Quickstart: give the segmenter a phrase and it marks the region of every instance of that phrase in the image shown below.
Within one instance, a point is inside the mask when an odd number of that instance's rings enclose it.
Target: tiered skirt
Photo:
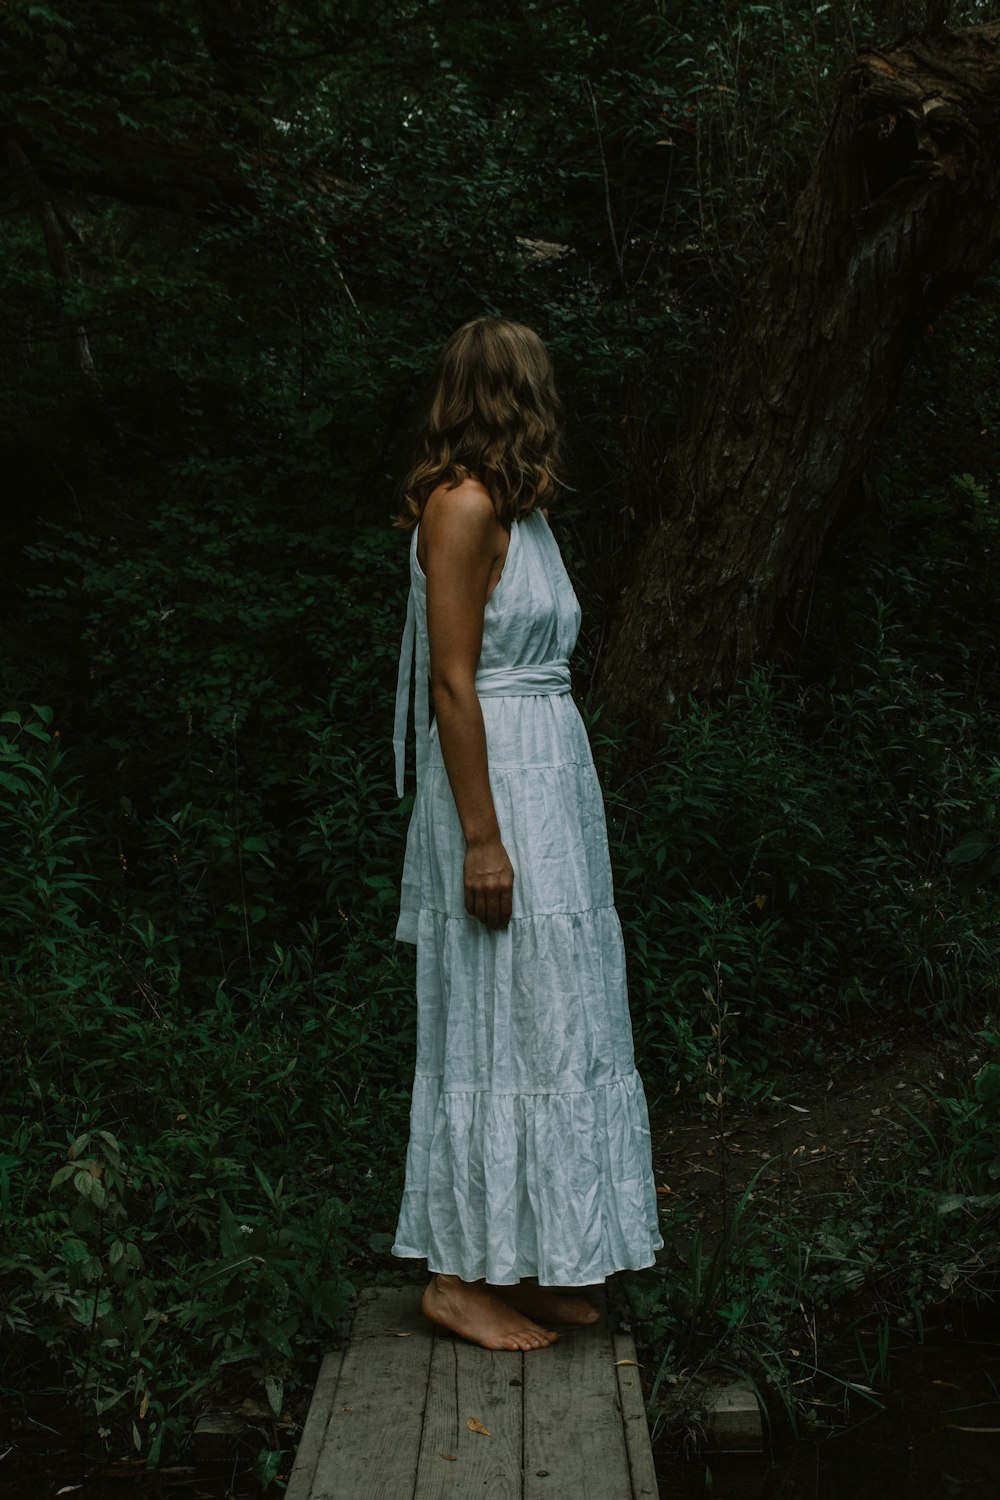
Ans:
[[[570,695],[483,699],[491,785],[503,842],[514,866],[513,915],[507,929],[491,930],[465,912],[462,880],[465,842],[433,725],[426,772],[415,804],[407,840],[398,938],[417,944],[417,1051],[403,1197],[392,1254],[427,1259],[429,1269],[506,1286],[529,1276],[548,1286],[582,1286],[597,1283],[616,1270],[648,1267],[661,1247],[646,1100],[634,1059],[621,928],[614,905],[604,806],[584,725]]]

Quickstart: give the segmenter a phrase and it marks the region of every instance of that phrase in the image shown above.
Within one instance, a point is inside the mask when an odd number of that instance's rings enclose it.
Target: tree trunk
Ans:
[[[23,182],[41,225],[51,270],[61,289],[65,289],[72,279],[72,274],[57,210],[50,199],[19,142],[10,137],[7,142],[7,154],[15,171]],[[77,322],[73,329],[71,348],[75,364],[95,390],[100,391],[101,383],[93,360],[85,325]]]
[[[907,38],[889,50],[863,52],[846,75],[825,146],[760,283],[748,292],[754,309],[719,363],[719,371],[684,441],[671,456],[660,492],[659,514],[642,543],[614,617],[599,689],[612,711],[648,725],[672,717],[687,695],[708,695],[729,689],[768,646],[779,607],[795,609],[808,589],[825,534],[870,453],[874,439],[894,402],[916,338],[949,295],[968,286],[987,266],[1000,240],[1000,23],[954,33],[939,29]]]

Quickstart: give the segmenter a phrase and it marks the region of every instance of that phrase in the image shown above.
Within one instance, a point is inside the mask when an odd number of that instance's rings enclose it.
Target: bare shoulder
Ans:
[[[443,485],[434,490],[427,499],[421,518],[421,530],[429,542],[443,541],[448,545],[478,550],[493,543],[500,525],[492,499],[483,485],[477,479],[467,478],[451,490]]]
[[[420,520],[420,540],[417,547],[418,561],[426,571],[426,559],[433,555],[437,558],[446,555],[463,565],[478,565],[481,561],[492,562],[503,548],[506,538],[488,490],[474,478],[466,478],[452,490],[441,484],[429,495]]]

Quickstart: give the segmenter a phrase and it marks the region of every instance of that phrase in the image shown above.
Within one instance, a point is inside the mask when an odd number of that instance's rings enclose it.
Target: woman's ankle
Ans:
[[[483,1277],[473,1282],[468,1282],[454,1274],[431,1272],[432,1280],[436,1286],[443,1290],[450,1288],[469,1288],[483,1286],[484,1282]]]

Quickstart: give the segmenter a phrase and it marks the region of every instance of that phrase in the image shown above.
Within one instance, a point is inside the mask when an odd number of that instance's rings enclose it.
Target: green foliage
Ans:
[[[935,1152],[938,1178],[946,1189],[938,1203],[939,1213],[977,1220],[1000,1215],[1000,1041],[1000,1035],[989,1029],[976,1034],[984,1045],[978,1059],[980,1065],[972,1078],[958,1075],[950,1091],[932,1095],[941,1123],[937,1131],[924,1127],[920,1143]]]
[[[75,846],[84,841],[84,835],[72,825],[76,808],[69,782],[60,784],[56,774],[63,760],[58,731],[50,731],[54,713],[50,707],[33,705],[27,717],[11,709],[0,716],[0,819],[6,835],[0,861],[0,930],[7,952],[20,953],[22,962],[29,965],[33,959],[52,960],[65,937],[76,932],[95,878],[75,868]]]
[[[972,1019],[1000,993],[1000,908],[996,866],[1000,678],[995,647],[1000,516],[986,491],[961,474],[922,487],[906,463],[892,458],[874,481],[878,507],[851,524],[817,584],[812,629],[794,673],[779,664],[760,668],[724,703],[697,706],[666,728],[654,755],[644,758],[627,733],[594,726],[616,859],[616,896],[627,936],[642,1051],[654,1064],[648,1079],[655,1097],[672,1092],[678,1081],[702,1089],[712,1046],[704,989],[713,989],[716,963],[734,1016],[729,1055],[751,1093],[783,1059],[820,1061],[845,1029]]]
[[[94,811],[100,834],[90,854],[115,906],[138,910],[167,932],[210,994],[220,957],[228,974],[254,974],[254,948],[296,939],[300,913],[322,893],[324,911],[338,914],[329,936],[344,939],[353,909],[370,905],[373,878],[389,879],[405,824],[386,798],[386,751],[378,744],[386,690],[395,666],[402,593],[391,533],[360,530],[346,551],[332,526],[307,535],[260,516],[266,504],[243,493],[244,519],[234,524],[233,507],[241,504],[235,478],[227,492],[199,508],[165,506],[129,549],[114,542],[99,552],[86,537],[72,532],[28,549],[61,580],[32,587],[37,637],[55,647],[67,625],[67,583],[72,594],[72,625],[85,653],[89,702],[76,719],[79,732],[95,726],[87,769],[101,799]]]
[[[399,1046],[412,1045],[411,978],[386,936],[377,890],[352,907],[349,938],[304,922],[295,944],[257,950],[257,979],[242,984],[222,975],[211,997],[199,997],[174,938],[117,902],[118,925],[96,920],[92,877],[79,869],[80,850],[90,845],[49,709],[12,724],[18,737],[3,741],[3,821],[0,884],[20,897],[4,906],[4,1042],[12,1079],[3,1102],[7,1150],[0,1161],[0,1375],[11,1384],[37,1344],[52,1383],[72,1395],[88,1442],[125,1435],[155,1463],[166,1434],[175,1443],[190,1420],[179,1408],[231,1363],[247,1364],[266,1382],[296,1383],[302,1352],[328,1337],[350,1307],[352,1263],[370,1253],[369,1239],[402,1177],[398,1146],[410,1094],[399,1070]]]
[[[388,1241],[401,1181],[413,1038],[412,960],[390,940],[406,816],[390,789],[391,695],[405,588],[402,541],[387,525],[429,359],[451,326],[484,309],[525,318],[549,341],[567,408],[573,481],[560,532],[586,611],[576,681],[585,684],[632,544],[658,491],[662,461],[820,142],[841,67],[856,46],[916,21],[908,0],[872,12],[846,3],[741,6],[426,3],[213,7],[14,1],[0,11],[6,78],[0,109],[11,158],[0,225],[0,391],[5,494],[0,731],[0,1035],[10,1072],[0,1099],[0,1374],[11,1402],[27,1382],[75,1403],[85,1452],[131,1446],[154,1462],[177,1449],[195,1403],[230,1365],[250,1374],[274,1413]],[[974,1016],[997,990],[996,526],[995,285],[933,329],[873,477],[867,510],[823,558],[806,638],[720,705],[697,704],[650,757],[592,708],[630,962],[638,1058],[652,1099],[733,1089],[766,1101],[776,1074],[850,1025],[864,1048],[885,1028]],[[663,1304],[734,1338],[758,1322],[768,1340],[793,1312],[794,1244],[756,1233],[743,1204],[729,1246]],[[925,1212],[942,1248],[994,1182],[993,1063],[971,1091],[957,1084],[941,1105],[951,1213]],[[844,1290],[892,1245],[860,1214],[815,1241],[809,1287]],[[985,19],[992,7],[969,3],[954,18]]]
[[[643,1050],[657,1065],[653,1085],[701,1080],[710,1040],[701,994],[717,962],[739,1021],[734,1054],[744,1069],[765,1073],[782,1056],[823,1061],[824,1049],[847,1020],[897,1018],[901,1004],[915,1021],[963,1015],[969,1005],[1000,986],[1000,916],[993,891],[955,885],[950,857],[968,824],[993,819],[996,765],[972,733],[973,716],[955,703],[947,687],[912,701],[912,676],[876,642],[869,681],[863,688],[792,697],[793,686],[760,672],[723,706],[698,708],[668,729],[651,765],[616,786],[609,742],[603,744],[613,842],[620,859],[615,888],[628,942]]]

